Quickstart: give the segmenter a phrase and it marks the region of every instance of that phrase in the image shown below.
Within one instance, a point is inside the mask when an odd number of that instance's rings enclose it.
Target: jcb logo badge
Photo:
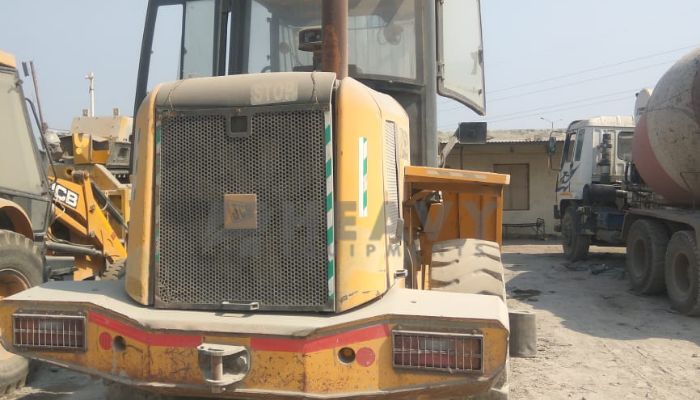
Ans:
[[[257,195],[253,194],[224,194],[224,229],[257,229]]]
[[[51,183],[51,190],[54,194],[54,198],[60,202],[72,208],[77,208],[79,197],[77,193],[72,191],[61,185],[56,183]]]

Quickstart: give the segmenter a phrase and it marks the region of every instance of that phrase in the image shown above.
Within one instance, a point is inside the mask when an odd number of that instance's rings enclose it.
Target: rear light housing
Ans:
[[[81,314],[53,313],[27,312],[19,311],[13,314],[13,332],[14,346],[20,349],[31,350],[54,350],[85,351],[85,316]]]
[[[442,371],[454,373],[474,373],[483,372],[483,335],[477,334],[466,334],[394,330],[392,334],[392,354],[394,367],[435,371]]]

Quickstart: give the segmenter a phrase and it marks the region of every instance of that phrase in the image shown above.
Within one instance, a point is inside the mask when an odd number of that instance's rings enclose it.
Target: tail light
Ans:
[[[395,367],[438,371],[457,372],[481,372],[483,368],[483,336],[476,334],[463,334],[404,331],[393,331],[393,363]]]
[[[38,313],[16,312],[13,316],[14,347],[30,350],[36,349],[51,350],[85,350],[85,316],[78,314],[71,315],[67,314],[56,314]]]

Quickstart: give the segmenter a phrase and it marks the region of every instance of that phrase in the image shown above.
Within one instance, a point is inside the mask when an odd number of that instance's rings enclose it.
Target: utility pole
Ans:
[[[540,117],[540,119],[546,122],[549,122],[551,125],[551,132],[555,131],[554,130],[554,121],[552,120],[547,119],[543,117]]]
[[[90,72],[89,74],[84,77],[89,81],[89,102],[88,117],[94,117],[95,115],[95,100],[94,83],[94,79],[95,77],[93,72]]]

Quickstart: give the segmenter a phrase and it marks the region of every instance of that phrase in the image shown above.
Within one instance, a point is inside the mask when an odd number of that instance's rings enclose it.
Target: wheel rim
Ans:
[[[686,254],[680,253],[674,257],[672,265],[672,274],[676,288],[681,291],[681,295],[687,295],[689,291],[691,286],[690,282],[691,276],[690,261]]]
[[[650,261],[647,256],[647,249],[645,244],[643,240],[638,240],[633,243],[632,249],[632,258],[631,273],[637,278],[642,278],[645,274],[648,268],[646,264]]]
[[[27,289],[30,287],[28,279],[21,273],[13,269],[0,270],[0,299],[7,297]]]

